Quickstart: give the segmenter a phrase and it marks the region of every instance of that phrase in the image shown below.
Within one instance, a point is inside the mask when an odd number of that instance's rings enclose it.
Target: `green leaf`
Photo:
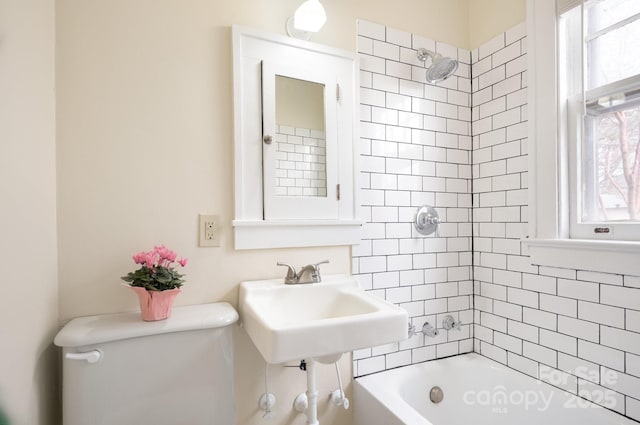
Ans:
[[[123,281],[128,282],[131,286],[142,287],[148,290],[159,291],[168,290],[181,287],[184,281],[182,278],[184,275],[179,273],[174,269],[160,266],[154,269],[143,266],[131,273],[130,271],[126,276],[120,277]]]

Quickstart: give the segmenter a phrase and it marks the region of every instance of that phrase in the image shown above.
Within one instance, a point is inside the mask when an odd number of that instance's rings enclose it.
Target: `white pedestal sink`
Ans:
[[[352,277],[341,275],[324,276],[322,282],[305,284],[285,285],[281,279],[241,282],[239,294],[239,305],[240,319],[246,331],[261,354],[268,363],[275,364],[306,359],[319,358],[406,339],[408,316],[405,310],[372,295],[359,288],[357,281]]]
[[[315,371],[315,360],[336,361],[342,353],[402,340],[407,338],[408,315],[405,310],[363,291],[353,277],[342,275],[324,276],[322,282],[315,283],[287,285],[280,279],[243,282],[240,284],[239,299],[240,321],[256,347],[266,361],[275,364],[305,359],[307,363],[307,387],[306,396],[308,404],[305,410],[308,425],[318,425],[317,412],[317,395]]]

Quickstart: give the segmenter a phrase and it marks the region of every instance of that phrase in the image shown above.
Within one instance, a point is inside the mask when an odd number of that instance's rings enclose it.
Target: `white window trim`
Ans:
[[[558,113],[556,76],[558,59],[556,48],[557,25],[556,20],[556,0],[527,0],[528,83],[529,119],[529,237],[522,242],[527,246],[532,264],[640,276],[640,242],[622,241],[604,241],[569,239],[569,193],[567,180],[568,170],[567,149],[562,143],[558,130]]]

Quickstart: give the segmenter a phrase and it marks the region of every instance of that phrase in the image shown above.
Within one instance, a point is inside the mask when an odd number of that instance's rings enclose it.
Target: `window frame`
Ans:
[[[523,241],[533,264],[539,265],[632,275],[640,275],[640,264],[638,260],[640,253],[640,242],[634,241],[580,239],[570,238],[570,189],[568,176],[570,172],[569,147],[559,128],[558,85],[558,59],[557,41],[558,33],[556,0],[527,0],[528,83],[529,121],[529,236]]]
[[[596,135],[595,120],[587,120],[589,116],[596,117],[611,112],[604,108],[593,115],[594,109],[587,106],[598,103],[600,99],[621,94],[629,96],[624,105],[635,109],[638,99],[637,93],[640,89],[640,75],[636,74],[623,79],[603,82],[597,85],[594,76],[586,75],[587,69],[598,69],[599,58],[588,54],[588,44],[640,20],[640,12],[615,22],[610,22],[592,34],[585,35],[583,26],[586,22],[580,2],[566,3],[566,0],[560,0],[559,7],[568,13],[566,18],[557,17],[558,38],[559,112],[561,117],[560,122],[559,137],[564,138],[569,152],[569,199],[570,221],[569,234],[572,239],[621,240],[640,241],[640,223],[622,220],[600,220],[596,218],[600,207],[597,196],[599,189],[598,176],[598,140],[589,135]],[[586,64],[587,56],[590,62]]]

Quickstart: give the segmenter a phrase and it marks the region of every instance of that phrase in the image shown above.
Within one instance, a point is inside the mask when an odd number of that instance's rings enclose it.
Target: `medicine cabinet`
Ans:
[[[357,167],[357,62],[354,54],[326,46],[237,26],[232,27],[233,48],[235,218],[233,222],[236,249],[254,249],[359,244],[362,221],[358,218]]]

